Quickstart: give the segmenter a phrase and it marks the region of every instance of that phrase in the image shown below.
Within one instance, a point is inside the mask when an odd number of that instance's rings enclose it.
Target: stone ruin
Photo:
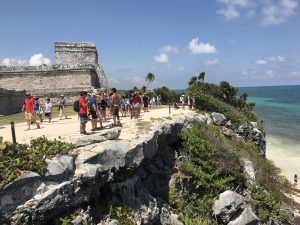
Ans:
[[[54,42],[55,52],[55,65],[25,66],[0,66],[0,88],[19,91],[24,89],[34,95],[49,97],[54,98],[62,94],[68,97],[73,96],[77,96],[81,90],[86,90],[90,92],[95,89],[101,89],[104,91],[108,91],[109,87],[104,71],[101,65],[98,64],[98,54],[95,43],[79,42]]]

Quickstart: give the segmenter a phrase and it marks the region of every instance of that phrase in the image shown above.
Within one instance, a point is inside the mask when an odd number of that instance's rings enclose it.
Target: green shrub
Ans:
[[[50,159],[58,155],[63,155],[67,154],[76,147],[72,144],[67,143],[55,139],[52,141],[44,137],[40,137],[30,141],[30,145],[24,144],[15,144],[8,142],[3,142],[3,139],[0,139],[0,186],[10,182],[22,174],[26,171],[32,171],[37,173],[41,175],[45,174],[47,166],[46,159]]]
[[[110,218],[112,219],[116,219],[120,225],[135,225],[134,214],[133,215],[133,210],[127,207],[116,206],[110,205],[109,214]]]

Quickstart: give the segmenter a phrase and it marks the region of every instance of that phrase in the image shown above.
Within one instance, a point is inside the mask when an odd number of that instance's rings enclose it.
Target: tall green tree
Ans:
[[[147,90],[150,83],[154,81],[155,77],[155,75],[153,73],[149,72],[145,77],[146,81],[148,81],[146,88],[146,90]]]
[[[188,83],[189,86],[192,86],[195,82],[196,84],[197,79],[198,78],[194,76],[192,77],[191,78]]]
[[[206,72],[201,72],[200,74],[199,72],[198,79],[199,81],[203,83],[204,83],[205,73]]]

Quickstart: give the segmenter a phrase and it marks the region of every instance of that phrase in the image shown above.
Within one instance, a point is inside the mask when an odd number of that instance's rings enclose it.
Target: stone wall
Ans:
[[[95,64],[94,65],[98,64],[98,55],[95,43],[75,42],[55,42],[55,56],[56,64],[69,65],[91,64]]]
[[[81,90],[92,90],[95,88],[100,88],[99,78],[95,68],[92,64],[79,67],[63,67],[51,66],[29,67],[8,68],[11,70],[7,71],[0,67],[0,88],[12,89],[17,90],[25,90],[33,94],[42,95],[55,94],[53,95],[62,94],[67,94],[65,95],[76,93],[76,94]]]
[[[25,91],[18,91],[2,89],[0,87],[0,106],[1,104],[0,111],[0,115],[7,115],[19,112],[21,112],[23,104],[25,97]]]

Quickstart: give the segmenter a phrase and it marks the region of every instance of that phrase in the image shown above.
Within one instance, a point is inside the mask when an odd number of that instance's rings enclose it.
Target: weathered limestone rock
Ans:
[[[244,163],[243,171],[244,169],[244,174],[246,175],[247,179],[252,180],[252,181],[255,180],[255,172],[254,167],[252,161],[249,160],[245,158],[242,159]]]
[[[253,128],[258,128],[258,123],[256,122],[250,122],[250,124],[252,127]]]
[[[227,119],[223,114],[214,112],[211,114],[214,124],[219,125],[225,125],[227,121]]]
[[[35,195],[36,192],[41,185],[42,183],[40,175],[36,173],[32,172],[26,172],[18,178],[7,185],[4,188],[0,193],[0,212],[2,211],[4,212],[12,210],[16,205],[24,203],[26,201]]]
[[[239,216],[235,219],[229,222],[228,225],[257,225],[259,224],[259,220],[255,214],[253,212],[251,208],[252,207],[248,207],[244,209],[240,216]]]
[[[205,113],[205,115],[207,118],[207,123],[208,125],[213,124],[213,120],[211,116],[207,113]]]
[[[67,179],[74,173],[74,158],[71,156],[63,156],[59,157],[55,157],[48,163],[47,172],[45,176],[47,180],[58,181],[62,180]]]
[[[104,137],[108,140],[114,140],[118,139],[121,133],[121,127],[115,127],[113,128],[108,130],[106,134],[104,134]]]
[[[30,173],[19,178],[3,189],[0,193],[1,204],[0,213],[10,220],[12,225],[33,223],[38,224],[44,224],[69,208],[73,208],[90,202],[90,200],[99,197],[101,188],[108,185],[113,194],[112,202],[125,203],[137,209],[137,223],[144,224],[154,224],[159,221],[161,210],[163,204],[159,198],[154,197],[158,191],[168,191],[169,172],[170,166],[166,166],[166,162],[171,162],[173,156],[156,156],[163,153],[167,154],[170,145],[178,141],[181,131],[187,129],[196,123],[206,123],[207,117],[193,113],[184,115],[178,115],[170,121],[155,126],[152,131],[131,142],[127,140],[107,140],[107,131],[98,132],[93,135],[82,136],[78,137],[82,139],[78,143],[79,147],[72,154],[77,155],[75,162],[75,168],[71,166],[73,161],[67,157],[60,157],[52,160],[49,164],[47,176],[42,179],[38,174]],[[110,137],[116,138],[120,128],[115,128]],[[13,199],[15,195],[19,199]]]
[[[227,223],[241,210],[244,203],[245,203],[245,199],[240,195],[235,192],[231,191],[228,190],[220,194],[218,200],[215,201],[213,207],[213,211],[215,216],[219,217],[223,222]]]

